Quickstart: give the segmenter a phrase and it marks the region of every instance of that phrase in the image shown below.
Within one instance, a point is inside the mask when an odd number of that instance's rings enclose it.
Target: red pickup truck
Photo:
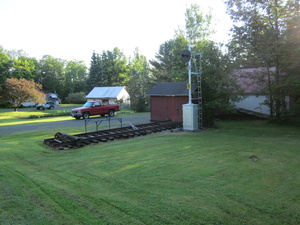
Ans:
[[[99,115],[103,116],[106,114],[107,114],[111,117],[113,117],[115,112],[118,111],[119,111],[119,105],[117,104],[103,104],[101,100],[97,101],[91,101],[87,102],[81,107],[72,109],[71,114],[71,116],[77,119],[79,119],[82,117],[84,118],[82,119],[87,119],[91,116],[95,115]]]

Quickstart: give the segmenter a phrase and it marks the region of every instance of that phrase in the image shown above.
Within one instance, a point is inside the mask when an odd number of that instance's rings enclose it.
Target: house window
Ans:
[[[102,100],[102,104],[104,105],[108,105],[109,103],[109,101],[107,100]]]

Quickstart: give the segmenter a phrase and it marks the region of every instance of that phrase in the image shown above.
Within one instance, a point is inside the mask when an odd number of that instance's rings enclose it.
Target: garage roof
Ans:
[[[90,93],[85,97],[87,98],[117,98],[117,97],[120,93],[125,87],[123,86],[120,86],[116,87],[94,87]]]
[[[164,82],[158,84],[154,87],[148,91],[147,95],[154,96],[187,96],[189,95],[189,91],[187,88],[187,83],[185,82]],[[192,92],[193,92],[197,89],[196,86],[197,85],[192,85]]]

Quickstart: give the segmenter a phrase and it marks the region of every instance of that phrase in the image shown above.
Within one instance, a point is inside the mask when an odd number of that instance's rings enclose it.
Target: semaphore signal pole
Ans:
[[[190,43],[188,46],[188,50],[184,50],[181,55],[181,60],[186,63],[188,63],[188,82],[187,86],[189,98],[188,104],[184,104],[183,107],[183,129],[193,131],[197,130],[202,127],[202,97],[201,82],[201,73],[197,72],[192,72],[192,53]],[[198,79],[197,80],[200,78],[200,82],[198,81],[198,99],[201,103],[197,105],[192,103],[192,74],[196,74]],[[201,53],[198,53],[193,55],[200,55],[201,57]],[[199,95],[200,91],[201,93],[201,98]]]

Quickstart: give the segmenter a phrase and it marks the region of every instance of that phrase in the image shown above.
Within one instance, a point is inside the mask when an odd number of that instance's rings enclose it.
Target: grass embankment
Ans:
[[[52,151],[42,144],[43,138],[49,138],[47,132],[39,133],[35,132],[3,136],[0,141],[0,224],[297,224],[300,220],[300,194],[299,190],[300,182],[299,160],[300,128],[280,127],[263,121],[223,122],[220,128],[197,133],[188,133],[156,134],[124,141],[118,141],[93,145],[81,149],[65,151]]]
[[[21,111],[17,111],[1,112],[0,115],[0,128],[1,130],[1,126],[9,126],[27,124],[39,123],[57,121],[66,120],[66,117],[67,118],[71,119],[69,110],[47,110],[43,111],[34,109],[28,109]],[[67,116],[60,116],[58,117],[54,115],[56,115],[69,115]]]
[[[40,123],[49,122],[60,121],[68,119],[70,120],[74,120],[75,119],[70,116],[70,109],[66,109],[62,108],[60,109],[46,110],[38,110],[31,108],[27,108],[27,109],[20,111],[16,111],[0,112],[0,126],[17,125],[25,124]],[[119,114],[124,114],[129,115],[134,113],[135,112],[131,110],[126,108],[120,111],[116,112],[116,116]],[[78,107],[78,105],[73,105],[74,107]]]

